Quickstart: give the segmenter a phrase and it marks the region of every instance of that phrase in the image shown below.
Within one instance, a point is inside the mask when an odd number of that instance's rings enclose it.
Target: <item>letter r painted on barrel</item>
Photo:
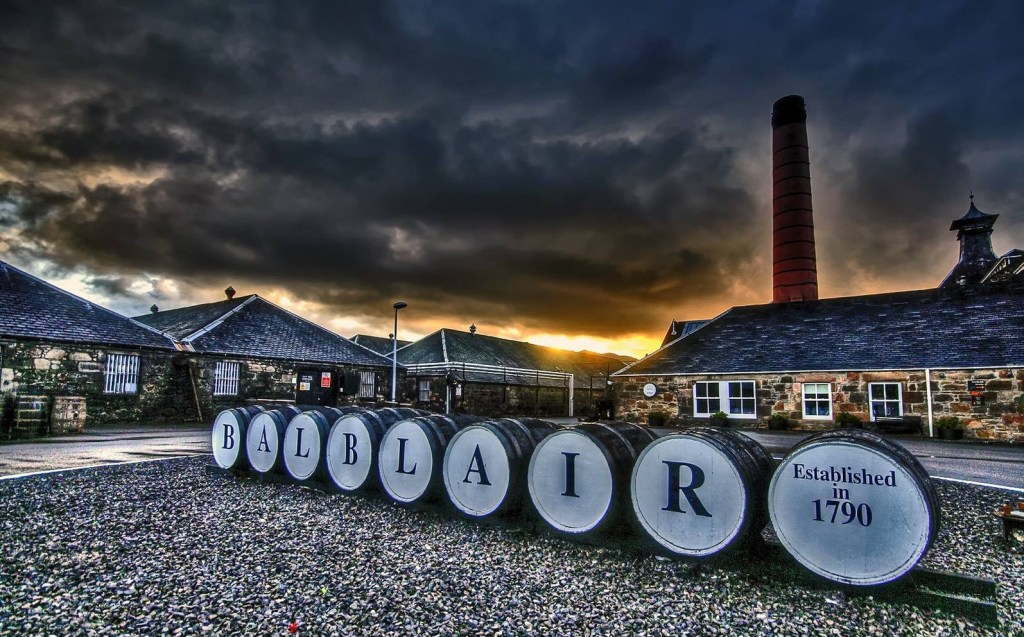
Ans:
[[[705,475],[702,469],[695,465],[683,462],[663,461],[668,470],[668,505],[661,510],[680,513],[685,513],[680,504],[680,491],[696,515],[704,517],[712,517],[694,491],[703,485],[705,481]],[[690,479],[689,484],[685,486],[681,485],[680,473],[683,466],[687,467],[690,471]]]
[[[232,449],[234,446],[234,426],[229,423],[224,423],[224,430],[223,449]]]

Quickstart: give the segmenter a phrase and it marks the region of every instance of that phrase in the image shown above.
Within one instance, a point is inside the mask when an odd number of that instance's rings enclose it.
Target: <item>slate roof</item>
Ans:
[[[662,347],[670,342],[675,340],[683,336],[687,336],[711,321],[709,320],[702,320],[680,321],[672,320],[672,321],[661,344]]]
[[[175,349],[172,341],[160,333],[117,313],[67,292],[0,260],[0,337],[108,345],[167,350]]]
[[[390,360],[374,352],[282,308],[256,295],[138,316],[136,320],[167,331],[186,349],[200,353],[333,364],[344,364],[391,367]]]
[[[772,372],[888,370],[936,368],[1013,367],[1024,365],[1024,282],[1017,280],[1004,284],[904,292],[800,302],[734,307],[695,333],[674,342],[615,375],[726,374]]]
[[[390,359],[393,349],[392,340],[388,338],[361,334],[353,336],[351,341],[386,356]],[[399,339],[398,344],[399,349],[413,342]]]
[[[610,373],[622,368],[626,361],[611,356],[589,352],[578,352],[450,329],[442,329],[410,345],[398,350],[398,361],[405,365],[432,363],[451,363],[457,375],[465,380],[480,382],[508,382],[514,384],[534,385],[538,383],[537,377],[528,373],[501,373],[458,370],[457,365],[463,363],[524,370],[538,370],[573,374],[576,388],[590,388],[593,379],[604,379]],[[562,386],[564,380],[540,378],[540,385]]]

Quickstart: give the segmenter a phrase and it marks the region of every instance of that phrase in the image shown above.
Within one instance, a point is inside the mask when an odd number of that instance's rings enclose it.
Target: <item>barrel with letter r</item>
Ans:
[[[480,417],[467,415],[430,415],[401,420],[390,427],[382,439],[378,456],[378,469],[381,485],[389,498],[400,504],[409,504],[430,502],[439,498],[443,493],[442,474],[443,457],[447,446],[456,433],[463,428],[484,420]]]
[[[307,481],[324,477],[326,470],[325,466],[326,444],[332,423],[346,414],[363,412],[362,408],[348,406],[339,408],[331,407],[314,407],[304,411],[289,422],[286,428],[283,449],[285,468],[289,476],[298,481]]]
[[[249,463],[253,470],[261,474],[280,473],[284,469],[283,448],[283,442],[286,428],[290,420],[302,413],[297,407],[289,405],[255,414],[250,422],[246,432],[246,453]]]
[[[612,423],[586,423],[550,434],[538,444],[530,460],[527,477],[529,495],[538,515],[554,530],[568,535],[599,534],[608,531],[622,531],[630,528],[626,515],[631,471],[638,456],[657,436],[652,430],[631,423],[616,422]]]
[[[931,479],[918,460],[901,446],[874,433],[857,429],[841,429],[811,436],[793,448],[776,469],[769,486],[768,501],[771,521],[780,542],[795,559],[812,572],[831,581],[854,586],[872,586],[893,582],[910,572],[925,555],[938,533],[940,522],[939,500]]]
[[[445,452],[443,464],[443,480],[448,499],[457,511],[471,518],[483,518],[491,516],[514,515],[520,511],[526,488],[526,474],[530,459],[538,442],[558,429],[555,424],[544,420],[529,418],[517,419],[504,418],[477,423],[462,429],[452,438]]]
[[[326,463],[327,472],[333,484],[342,491],[351,492],[376,488],[380,485],[377,467],[380,444],[387,430],[392,424],[405,419],[428,415],[426,411],[407,408],[383,408],[347,414],[337,419],[332,426],[327,440]]]
[[[758,443],[738,433],[710,428],[696,428],[685,432],[659,438],[644,449],[634,466],[631,479],[631,503],[636,520],[645,533],[662,548],[675,555],[695,559],[707,558],[758,540],[766,521],[764,498],[773,467],[770,456]]]
[[[263,407],[254,405],[220,411],[214,421],[211,434],[212,440],[212,449],[215,462],[221,469],[239,469],[247,466],[247,456],[245,451],[246,437],[246,432],[251,421],[255,415],[264,411]]]

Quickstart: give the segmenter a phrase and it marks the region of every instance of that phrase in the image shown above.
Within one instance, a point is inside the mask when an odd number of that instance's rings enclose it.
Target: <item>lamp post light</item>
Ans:
[[[391,402],[395,404],[396,400],[397,366],[397,349],[398,333],[397,329],[398,321],[398,311],[405,308],[409,305],[401,300],[392,304],[395,311],[393,341],[392,379],[391,390]]]

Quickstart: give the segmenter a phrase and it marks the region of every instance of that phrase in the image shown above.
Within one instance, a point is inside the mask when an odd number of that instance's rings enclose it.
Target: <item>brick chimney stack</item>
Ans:
[[[815,251],[805,105],[802,96],[790,95],[775,101],[772,117],[773,139],[773,303],[813,300],[818,298]]]

